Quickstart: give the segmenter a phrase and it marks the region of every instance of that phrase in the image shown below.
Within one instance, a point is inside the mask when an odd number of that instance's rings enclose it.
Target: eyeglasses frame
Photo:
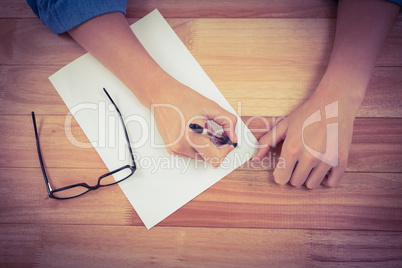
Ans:
[[[34,111],[31,112],[35,134],[37,151],[39,159],[42,172],[49,197],[55,199],[61,200],[74,198],[82,195],[96,189],[116,184],[121,182],[132,176],[136,170],[136,166],[132,149],[130,141],[126,127],[121,113],[117,106],[105,88],[103,88],[104,92],[114,106],[118,114],[123,127],[127,144],[132,162],[132,165],[129,164],[102,175],[98,178],[98,182],[95,186],[91,186],[86,183],[79,183],[55,189],[52,189],[50,185],[44,165],[42,156],[37,128],[36,120]],[[130,174],[122,179],[118,181],[111,183],[102,185],[101,180],[106,177],[110,176],[124,169],[130,169]],[[69,197],[58,197],[54,195],[54,193],[70,189],[76,187],[83,187],[89,189],[81,194]]]

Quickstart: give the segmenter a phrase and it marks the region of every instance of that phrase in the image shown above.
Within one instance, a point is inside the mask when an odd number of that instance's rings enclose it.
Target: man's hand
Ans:
[[[321,183],[333,187],[338,186],[346,167],[352,137],[354,116],[355,114],[354,110],[349,107],[347,102],[341,99],[337,100],[316,94],[305,103],[280,122],[268,133],[263,136],[259,141],[259,148],[253,160],[261,159],[267,154],[271,147],[275,147],[280,142],[284,140],[281,153],[281,165],[276,168],[274,172],[275,181],[279,184],[283,185],[289,182],[294,186],[300,186],[304,184],[311,189],[317,188]]]
[[[270,147],[275,146],[279,141],[284,140],[281,156],[285,159],[285,168],[274,170],[274,176],[276,181],[281,184],[289,182],[293,185],[298,186],[306,183],[307,188],[315,188],[322,182],[327,185],[334,186],[339,184],[346,165],[352,137],[353,122],[359,107],[364,97],[377,57],[399,11],[399,6],[389,1],[373,0],[344,0],[339,2],[335,41],[330,60],[325,73],[313,96],[281,122],[269,133],[260,139],[260,145],[268,145],[258,150],[256,158],[261,158],[268,152]],[[338,120],[338,129],[334,129],[336,116]]]
[[[189,129],[189,124],[195,123],[205,128],[210,128],[208,120],[212,120],[223,128],[225,134],[232,141],[236,143],[237,139],[235,132],[235,128],[237,121],[237,117],[222,108],[216,103],[169,77],[165,77],[168,78],[161,84],[169,94],[164,94],[161,96],[154,96],[150,102],[152,111],[159,131],[163,139],[169,153],[182,156],[194,158],[199,158],[198,155],[205,161],[214,167],[218,167],[229,152],[235,148],[231,145],[216,146],[208,136],[195,133]]]

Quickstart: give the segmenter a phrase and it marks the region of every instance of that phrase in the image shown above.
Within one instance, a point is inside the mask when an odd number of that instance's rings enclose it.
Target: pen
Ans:
[[[234,146],[235,148],[237,147],[237,143],[233,143],[227,136],[215,133],[214,133],[208,129],[204,128],[201,126],[197,124],[191,124],[190,123],[189,128],[196,133],[210,136],[211,137],[212,137],[220,143],[223,144],[228,144]]]

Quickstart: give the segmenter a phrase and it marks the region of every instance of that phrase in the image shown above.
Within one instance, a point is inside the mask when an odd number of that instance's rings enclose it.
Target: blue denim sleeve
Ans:
[[[389,1],[399,5],[402,5],[402,0],[389,0]]]
[[[125,14],[126,8],[127,0],[59,0],[27,0],[28,3],[32,10],[49,29],[56,34],[63,33],[88,20],[96,16],[112,12],[121,12]]]

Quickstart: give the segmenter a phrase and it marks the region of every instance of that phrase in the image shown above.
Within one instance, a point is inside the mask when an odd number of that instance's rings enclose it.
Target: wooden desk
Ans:
[[[311,191],[303,187],[279,186],[272,181],[273,165],[242,166],[148,232],[118,186],[94,192],[73,200],[59,201],[47,198],[36,152],[30,112],[34,110],[37,115],[44,156],[52,183],[63,185],[85,180],[89,183],[107,170],[94,149],[80,149],[69,143],[64,133],[64,121],[67,109],[47,78],[61,67],[85,53],[68,35],[55,36],[36,18],[23,0],[2,0],[0,9],[0,266],[35,267],[61,266],[70,267],[130,266],[137,267],[274,267],[369,266],[402,267],[402,16],[398,18],[379,58],[366,97],[355,122],[355,129],[348,167],[341,186],[335,189],[323,188]],[[270,117],[286,114],[299,105],[311,95],[324,72],[332,46],[335,28],[336,4],[327,0],[247,1],[196,1],[191,0],[147,1],[129,1],[127,15],[131,23],[157,7],[245,122],[255,115]],[[261,137],[262,121],[252,120],[249,125],[257,137]],[[81,141],[87,140],[75,122],[72,133]],[[277,159],[279,147],[272,159]]]

